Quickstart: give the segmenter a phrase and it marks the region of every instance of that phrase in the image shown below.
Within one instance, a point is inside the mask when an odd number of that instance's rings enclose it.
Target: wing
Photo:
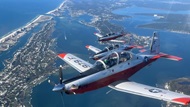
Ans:
[[[101,51],[103,51],[93,46],[89,45],[87,45],[86,48],[96,53],[99,53]]]
[[[109,40],[109,42],[120,43],[126,43],[126,41],[122,40]]]
[[[75,56],[71,54],[67,53],[63,53],[58,55],[59,57],[60,58],[70,65],[71,66],[81,73],[86,71],[92,67],[93,65]]]
[[[117,81],[117,82],[110,84],[109,87],[118,91],[129,93],[142,96],[152,98],[166,101],[180,104],[187,105],[190,103],[190,96],[174,92],[166,90],[153,87],[141,84],[135,82],[127,81]]]
[[[98,37],[102,37],[104,36],[99,33],[94,33],[94,35],[96,35]]]

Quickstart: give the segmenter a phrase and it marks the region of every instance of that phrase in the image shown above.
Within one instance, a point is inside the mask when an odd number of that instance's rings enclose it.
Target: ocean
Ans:
[[[184,59],[179,62],[172,61],[164,59],[159,59],[159,60],[144,68],[129,79],[143,84],[154,86],[163,87],[164,83],[169,80],[178,78],[183,77],[189,77],[189,72],[190,66],[188,66],[190,59],[190,51],[185,47],[190,45],[190,40],[189,35],[185,34],[173,33],[167,31],[139,28],[135,26],[152,21],[151,17],[145,21],[137,16],[133,16],[133,18],[122,21],[111,21],[124,27],[127,31],[141,35],[147,35],[151,36],[154,31],[158,31],[160,35],[161,51],[170,54],[182,57]],[[161,101],[120,92],[112,90],[109,94],[106,94],[110,89],[106,87],[79,95],[63,95],[64,105],[62,99],[60,93],[53,92],[51,91],[53,87],[46,80],[44,82],[37,86],[33,88],[32,98],[31,103],[34,107],[117,107],[160,107]],[[77,22],[83,19],[89,21],[91,17],[85,16],[74,18],[70,17],[66,11],[63,18],[56,17],[55,19],[57,23],[55,28],[55,32],[53,33],[53,37],[59,38],[57,40],[56,52],[59,53],[66,52],[74,54],[80,57],[93,63],[88,58],[90,54],[85,47],[87,45],[93,45],[98,47],[102,47],[97,43],[96,38],[93,34],[96,30],[94,28],[83,25]],[[31,0],[27,1],[21,0],[23,4],[19,4],[16,0],[5,0],[1,2],[5,5],[15,8],[19,8],[20,11],[31,11],[24,18],[24,15],[19,16],[19,14],[15,13],[16,17],[12,17],[15,23],[13,27],[7,27],[13,25],[11,21],[4,21],[0,20],[7,26],[6,30],[1,34],[5,34],[10,31],[22,26],[29,21],[33,19],[36,15],[43,14],[57,7],[62,1],[60,0],[56,1],[46,0],[35,1]],[[0,57],[1,62],[6,57],[10,57],[17,48],[21,47],[25,43],[29,36],[20,38],[22,39],[17,45],[10,49],[8,56],[5,51]],[[67,68],[63,73],[65,79],[66,79],[78,74],[78,72],[72,68]],[[58,76],[59,75],[55,74],[49,77],[52,81],[58,82]],[[59,59],[57,61],[57,65],[65,63]],[[42,10],[38,11],[33,8],[38,6]],[[6,12],[0,12],[6,16]],[[20,22],[16,20],[21,17]],[[3,9],[8,12],[8,8]],[[13,4],[10,6],[10,2],[13,2]],[[118,14],[122,11],[118,10]],[[1,5],[0,4],[0,8],[3,8]],[[144,15],[139,17],[145,17]],[[65,40],[65,36],[68,38]],[[32,5],[28,4],[35,3]],[[27,5],[23,7],[23,5]],[[1,27],[4,25],[0,25]]]

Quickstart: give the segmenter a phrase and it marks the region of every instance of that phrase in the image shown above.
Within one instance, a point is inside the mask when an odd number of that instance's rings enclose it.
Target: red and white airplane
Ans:
[[[110,47],[104,47],[106,48],[102,50],[98,48],[91,45],[87,45],[86,48],[89,50],[93,51],[95,54],[91,57],[90,58],[94,59],[92,60],[97,60],[105,56],[111,52],[116,51],[121,51],[125,50],[128,51],[134,48],[136,48],[140,49],[144,47],[137,45],[134,44],[134,39],[131,35],[130,37],[129,42],[128,44],[119,45],[119,44],[108,46]]]
[[[98,41],[101,42],[106,42],[110,41],[111,42],[123,43],[126,41],[121,40],[117,40],[115,39],[123,36],[126,34],[123,32],[119,33],[112,33],[106,34],[104,37],[102,34],[98,33],[94,33],[94,36],[95,34],[98,38]]]
[[[98,89],[107,86],[118,91],[129,93],[142,96],[161,100],[169,102],[171,102],[184,105],[188,105],[190,102],[190,96],[170,91],[150,86],[145,85],[131,81],[127,79],[144,67],[160,58],[165,58],[177,61],[180,61],[182,58],[166,54],[160,52],[160,47],[158,35],[157,36],[154,32],[150,49],[142,53],[136,54],[133,53],[129,51],[114,51],[108,54],[104,57],[96,61],[94,65],[91,64],[71,54],[67,53],[62,53],[58,55],[58,56],[81,73],[77,76],[70,79],[64,80],[63,80],[62,76],[62,72],[60,72],[60,83],[55,85],[53,89],[53,91],[58,92],[64,92],[68,94],[79,94]]]

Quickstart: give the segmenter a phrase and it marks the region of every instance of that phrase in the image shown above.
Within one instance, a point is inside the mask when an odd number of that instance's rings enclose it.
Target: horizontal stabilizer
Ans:
[[[171,60],[178,61],[182,60],[182,58],[175,56],[163,53],[160,52],[159,54],[153,56],[151,59],[155,59],[164,58]]]
[[[103,51],[93,46],[89,45],[87,45],[86,48],[96,53],[99,53],[101,51]]]
[[[163,53],[159,53],[159,55],[160,57],[172,60],[178,61],[182,60],[182,58],[175,56]]]
[[[124,92],[137,95],[147,97],[156,99],[165,101],[169,102],[178,103],[176,104],[188,105],[190,102],[190,96],[174,92],[167,90],[162,89],[150,86],[141,84],[135,82],[127,81],[118,81],[116,82],[115,82],[109,85],[109,87],[118,91]]]
[[[112,39],[114,40],[110,40],[110,42],[119,43],[126,43],[126,41],[122,40],[116,40]]]

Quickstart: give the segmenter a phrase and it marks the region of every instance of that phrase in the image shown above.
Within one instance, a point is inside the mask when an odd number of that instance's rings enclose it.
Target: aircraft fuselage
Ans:
[[[156,60],[157,59],[151,59],[147,61],[144,60],[144,57],[140,56],[133,56],[133,58],[132,59],[125,62],[120,63],[114,66],[104,70],[87,75],[82,76],[74,79],[67,83],[65,83],[65,90],[68,90],[65,92],[72,94],[77,94],[86,92],[90,91],[95,90],[102,87],[107,86],[112,83],[119,80],[126,80],[138,71],[147,65]]]
[[[118,35],[113,35],[106,37],[102,37],[97,40],[99,41],[103,41],[101,42],[106,41],[107,41],[115,39],[124,35],[122,34]]]

